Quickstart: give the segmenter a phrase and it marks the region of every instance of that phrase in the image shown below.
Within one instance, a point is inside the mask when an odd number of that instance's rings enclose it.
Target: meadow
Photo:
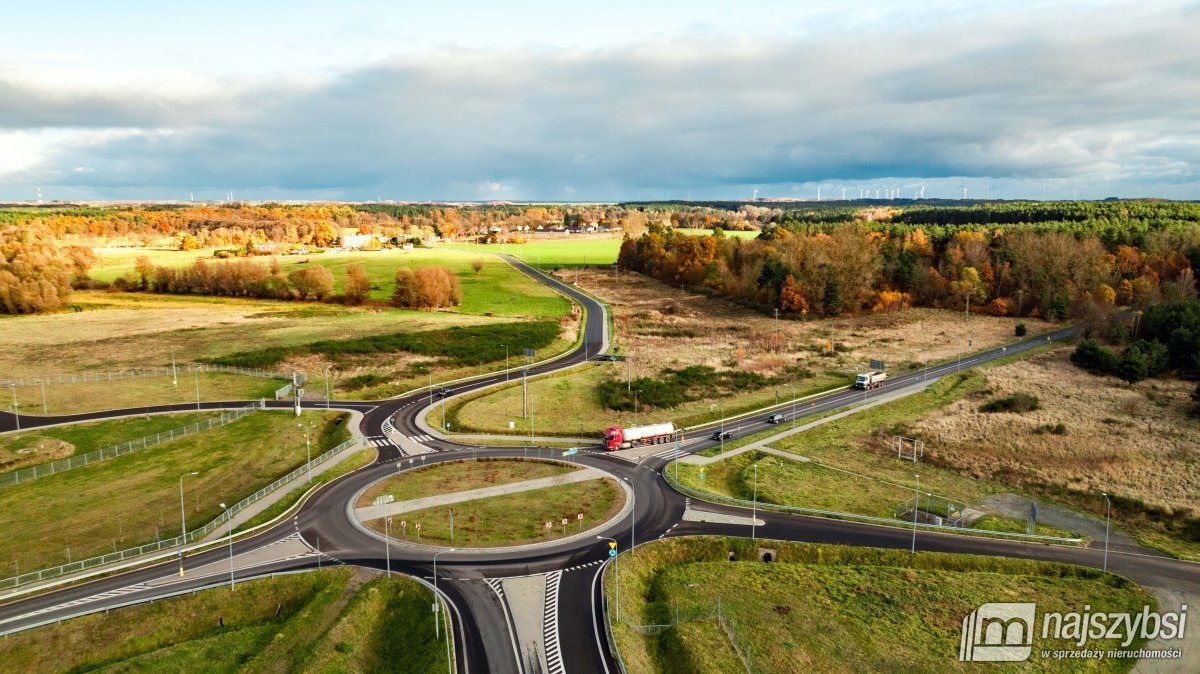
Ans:
[[[431,591],[405,577],[379,578],[375,572],[342,567],[240,582],[234,592],[221,587],[147,604],[87,616],[17,634],[0,640],[0,660],[12,671],[61,672],[75,671],[332,672],[384,672],[432,674],[447,671],[445,643],[434,638]]]
[[[235,503],[307,461],[305,426],[309,427],[312,457],[350,438],[346,425],[348,415],[339,412],[305,411],[299,419],[289,411],[259,411],[222,427],[62,473],[0,489],[0,561],[7,569],[27,571],[53,566],[178,535],[180,531],[180,476],[194,471],[200,474],[183,478],[188,528],[195,529],[221,514],[220,502]]]
[[[617,645],[628,671],[720,673],[745,670],[771,672],[919,671],[978,672],[979,664],[957,661],[963,617],[987,601],[1037,601],[1038,612],[1077,611],[1087,604],[1095,611],[1138,612],[1155,601],[1136,584],[1094,569],[1050,563],[924,552],[914,557],[903,551],[711,537],[691,537],[654,541],[622,554],[619,564],[606,567],[606,590]],[[1076,648],[1074,641],[1045,638],[1035,629],[1032,652],[1039,672],[1124,672],[1133,661],[1113,659],[1084,661],[1040,659],[1040,649]],[[1025,671],[1030,663],[990,663],[990,671]],[[757,562],[758,548],[774,550],[773,564]],[[1085,642],[1087,648],[1113,648],[1120,644],[1105,640]],[[674,625],[651,631],[634,629],[631,625]],[[620,616],[617,620],[615,584],[620,579]]]
[[[445,493],[462,491],[562,475],[580,469],[559,463],[531,460],[486,459],[478,461],[445,462],[406,471],[376,483],[363,492],[355,507],[370,506],[378,496],[389,495],[397,501],[410,500]]]

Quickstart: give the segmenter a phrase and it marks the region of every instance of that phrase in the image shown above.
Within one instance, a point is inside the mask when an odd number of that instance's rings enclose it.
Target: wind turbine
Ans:
[[[923,200],[925,197],[925,189],[926,185],[923,181],[919,186],[919,199]]]
[[[40,204],[43,202],[43,196],[42,191],[40,187],[38,187],[37,190],[37,203]]]
[[[960,186],[962,195],[962,199],[964,202],[967,198],[967,188],[965,185],[965,179],[960,179]]]
[[[842,186],[841,189],[842,196],[841,199],[842,201],[846,201],[846,187]]]
[[[817,186],[816,197],[816,201],[819,202],[821,201],[821,186],[819,185]]]

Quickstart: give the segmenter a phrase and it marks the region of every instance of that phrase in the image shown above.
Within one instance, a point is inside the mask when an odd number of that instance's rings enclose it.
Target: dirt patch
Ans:
[[[577,285],[611,304],[617,343],[631,359],[621,367],[633,377],[654,376],[664,367],[706,365],[720,370],[736,368],[773,376],[791,368],[805,368],[817,372],[832,369],[865,369],[870,358],[881,359],[892,369],[940,360],[1014,340],[1016,323],[1024,321],[1030,334],[1055,327],[1044,321],[976,315],[934,309],[914,309],[893,313],[820,320],[793,320],[777,319],[721,299],[669,285],[636,273],[580,270]],[[567,283],[576,280],[575,270],[559,274]]]
[[[0,472],[6,472],[19,469],[30,465],[46,463],[71,456],[75,451],[75,446],[68,442],[52,437],[32,437],[20,448],[14,450],[0,449]]]

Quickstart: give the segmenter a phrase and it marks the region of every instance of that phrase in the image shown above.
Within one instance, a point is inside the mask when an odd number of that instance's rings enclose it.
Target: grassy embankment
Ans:
[[[261,524],[269,522],[291,508],[306,493],[311,489],[315,489],[340,477],[370,464],[376,459],[377,453],[374,448],[364,448],[355,452],[332,467],[326,467],[322,473],[315,473],[311,483],[306,479],[301,479],[295,487],[289,490],[277,501],[235,528],[235,532],[245,531]]]
[[[983,372],[973,370],[947,376],[923,391],[816,427],[773,442],[769,446],[797,455],[796,462],[760,452],[746,452],[704,467],[705,479],[700,479],[701,466],[675,463],[666,468],[687,487],[738,498],[752,498],[754,469],[757,465],[758,498],[762,503],[796,506],[881,517],[894,517],[896,506],[915,496],[916,473],[920,473],[921,493],[939,496],[970,505],[990,494],[1005,491],[1003,487],[924,462],[916,464],[897,459],[889,450],[886,437],[904,431],[904,425],[956,400],[977,394],[987,386]],[[981,519],[975,527],[1002,531],[1025,530],[1018,523],[996,517]],[[1036,532],[1047,535],[1072,536],[1071,532],[1040,524]],[[941,505],[930,508],[940,513]]]
[[[22,415],[63,415],[87,412],[160,405],[196,403],[198,387],[202,401],[249,401],[263,398],[274,399],[274,391],[288,383],[283,379],[245,376],[221,373],[194,373],[180,365],[176,385],[170,375],[116,379],[109,381],[47,384],[44,389],[39,385],[28,385],[14,388]],[[41,366],[43,372],[58,371],[52,360]],[[7,395],[10,406],[11,411],[11,395]]]
[[[556,462],[530,460],[498,459],[486,458],[482,460],[446,462],[408,470],[376,483],[364,491],[356,503],[356,508],[371,505],[378,496],[390,495],[397,501],[411,500],[439,494],[463,491],[563,475],[580,469]]]
[[[1105,611],[1137,613],[1155,601],[1140,587],[1120,577],[1088,568],[1045,562],[923,552],[914,558],[904,551],[706,537],[658,540],[621,555],[620,564],[606,568],[606,589],[610,614],[616,609],[614,578],[620,569],[621,620],[613,629],[621,655],[630,672],[754,672],[935,671],[977,671],[979,664],[957,662],[962,619],[983,603],[1036,601],[1039,614],[1031,659],[1041,671],[1100,672],[1127,671],[1133,663],[1115,659],[1086,661],[1041,659],[1039,649],[1075,649],[1074,642],[1041,638],[1040,615],[1052,611]],[[758,547],[776,550],[776,564],[756,562]],[[679,625],[646,635],[628,625],[670,625]],[[998,671],[1023,671],[1030,663],[991,664]],[[1119,647],[1112,640],[1086,643],[1088,648]],[[727,561],[731,550],[738,561]]]
[[[432,593],[414,581],[400,577],[369,580],[369,572],[341,568],[242,582],[232,594],[225,588],[205,590],[195,594],[85,617],[21,633],[0,641],[0,661],[11,671],[63,672],[78,671],[333,672],[437,673],[447,671],[445,642],[435,640],[431,611]]]
[[[307,411],[298,419],[289,412],[260,411],[219,428],[68,472],[0,489],[0,559],[9,568],[28,571],[81,559],[178,535],[180,528],[179,476],[198,470],[199,475],[183,478],[189,528],[196,528],[221,514],[220,502],[233,504],[306,462],[305,432],[297,424],[312,424],[312,457],[349,438],[345,413]]]

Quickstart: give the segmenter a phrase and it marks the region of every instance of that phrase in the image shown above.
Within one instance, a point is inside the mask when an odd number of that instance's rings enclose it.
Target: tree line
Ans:
[[[725,237],[719,229],[709,236],[689,236],[654,225],[643,236],[622,242],[618,264],[671,283],[703,287],[738,302],[791,315],[835,316],[845,313],[898,311],[910,306],[942,307],[1001,315],[1038,316],[1059,320],[1092,312],[1109,312],[1116,305],[1146,306],[1160,301],[1195,297],[1197,290],[1193,268],[1200,264],[1200,224],[1181,229],[1163,228],[1148,234],[1139,246],[1125,244],[1107,245],[1095,234],[1032,230],[1024,227],[963,228],[931,238],[921,226],[892,231],[868,223],[848,223],[814,230],[771,227],[752,240]]]
[[[25,314],[59,310],[68,302],[74,282],[79,279],[86,279],[88,271],[96,260],[91,248],[73,246],[60,248],[51,244],[37,243],[7,242],[0,245],[0,311],[9,314]]]

